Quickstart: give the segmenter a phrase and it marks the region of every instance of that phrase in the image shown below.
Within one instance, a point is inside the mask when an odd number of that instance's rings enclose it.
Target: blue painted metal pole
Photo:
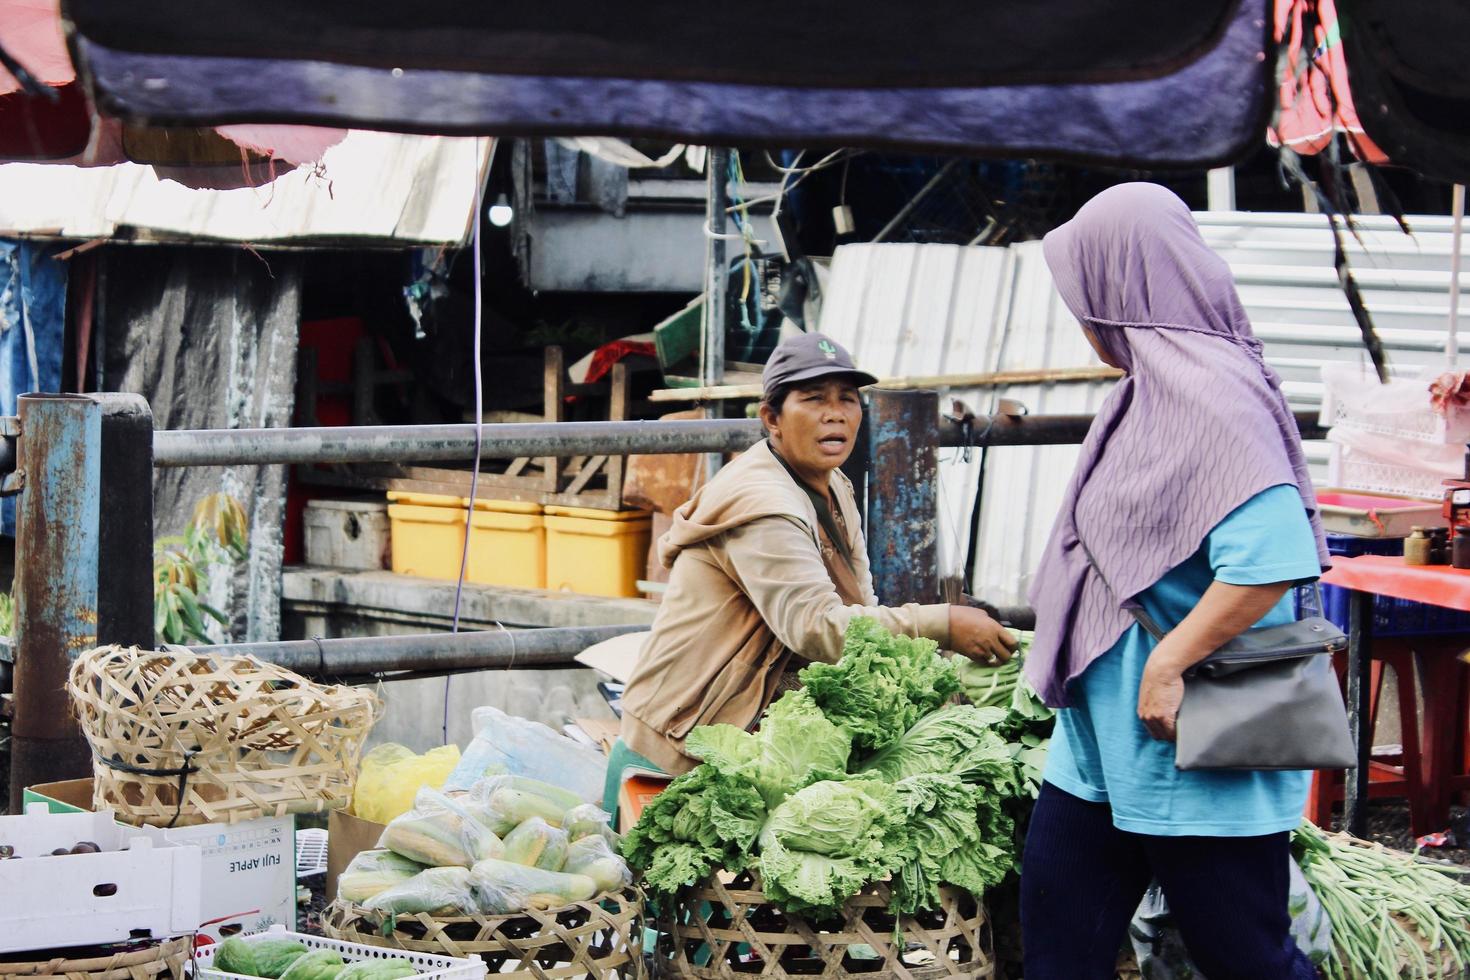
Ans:
[[[65,685],[73,658],[96,643],[99,533],[101,408],[93,399],[81,395],[22,395],[19,400],[18,472],[22,486],[17,508],[15,595],[15,633],[16,659],[9,809],[18,813],[23,788],[37,783],[91,775],[91,754],[74,721]]]
[[[939,601],[940,583],[938,564],[937,449],[939,442],[938,392],[930,390],[892,390],[876,387],[869,390],[869,415],[871,477],[868,482],[868,522],[866,533],[875,591],[880,603],[890,605],[911,602],[931,603]]]

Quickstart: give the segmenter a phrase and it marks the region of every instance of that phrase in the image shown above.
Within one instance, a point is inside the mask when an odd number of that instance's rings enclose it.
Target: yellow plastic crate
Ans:
[[[615,597],[637,597],[637,583],[644,573],[651,536],[651,515],[642,511],[611,512],[582,508],[547,506],[546,511],[547,587],[554,590]]]
[[[529,505],[535,508],[535,513],[477,509],[473,517],[473,529],[466,573],[467,582],[512,588],[545,589],[547,581],[547,532],[539,505]]]
[[[546,534],[540,504],[479,499],[476,505],[465,580],[473,583],[516,588],[541,589],[546,587]],[[390,491],[388,512],[391,526],[391,568],[396,573],[457,581],[464,544],[467,498]]]

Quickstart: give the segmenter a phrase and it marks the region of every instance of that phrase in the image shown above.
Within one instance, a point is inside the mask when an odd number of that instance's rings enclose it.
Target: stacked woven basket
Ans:
[[[658,916],[658,941],[653,955],[658,969],[664,975],[712,980],[732,980],[757,974],[763,977],[839,980],[850,977],[893,977],[902,980],[940,980],[944,978],[988,978],[996,976],[990,925],[983,904],[967,893],[947,886],[941,890],[941,908],[913,916],[896,916],[886,910],[891,897],[886,883],[874,883],[844,903],[839,917],[823,923],[782,912],[763,894],[758,874],[745,872],[726,882],[717,878],[681,892]]]
[[[166,826],[235,822],[269,816],[325,811],[348,804],[363,744],[380,707],[377,698],[363,689],[315,684],[294,673],[249,657],[220,657],[177,649],[160,652],[106,645],[84,654],[73,663],[68,688],[82,729],[94,753],[94,803],[97,809],[112,808],[130,822]]]
[[[331,938],[403,950],[459,956],[479,955],[492,975],[527,980],[573,980],[577,978],[623,978],[641,980],[646,974],[643,953],[643,895],[634,888],[558,908],[497,916],[435,917],[423,914],[394,916],[368,911],[339,899],[323,915],[323,932]]]

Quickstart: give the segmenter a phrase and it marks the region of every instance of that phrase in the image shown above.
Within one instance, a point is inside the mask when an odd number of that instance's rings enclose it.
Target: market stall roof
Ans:
[[[194,189],[160,176],[154,167],[131,163],[89,168],[43,163],[0,164],[0,237],[42,236],[86,239],[120,237],[157,241],[241,241],[259,244],[319,244],[386,245],[460,243],[468,234],[476,189],[488,161],[489,139],[416,136],[356,131],[324,152],[320,167],[297,167],[260,186],[223,190]]]
[[[154,162],[129,153],[117,122],[98,118],[80,86],[67,48],[57,0],[0,0],[0,49],[42,89],[28,91],[14,72],[0,68],[0,158],[62,160],[80,165],[105,166],[127,160]],[[239,125],[218,127],[214,132],[240,148],[261,157],[296,164],[320,161],[325,150],[346,137],[345,129],[300,126]]]
[[[702,141],[863,145],[1054,157],[1132,166],[1207,166],[1236,158],[1258,142],[1266,124],[1273,68],[1266,0],[1145,0],[1100,5],[1094,0],[937,0],[859,7],[835,0],[751,0],[735,18],[692,15],[689,6],[669,1],[472,4],[431,0],[408,6],[379,0],[264,0],[244,6],[229,0],[172,0],[122,6],[105,0],[66,0],[72,50],[104,112],[157,124],[194,125],[236,122],[297,122],[437,133],[644,134]]]

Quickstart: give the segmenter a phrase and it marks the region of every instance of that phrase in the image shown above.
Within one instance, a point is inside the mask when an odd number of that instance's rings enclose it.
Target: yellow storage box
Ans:
[[[545,510],[547,554],[547,588],[585,594],[618,597],[638,597],[637,582],[645,570],[651,535],[651,516],[645,511],[605,511],[583,508],[548,506]]]
[[[485,508],[486,501],[480,500],[473,516],[473,528],[466,577],[469,582],[512,588],[545,589],[547,585],[547,532],[539,504],[514,506],[534,508],[534,513],[522,509],[514,512]]]
[[[465,579],[473,583],[516,588],[541,589],[546,587],[546,533],[539,503],[477,499]],[[396,573],[449,580],[458,580],[469,498],[393,491],[388,494],[391,531],[391,568]]]

